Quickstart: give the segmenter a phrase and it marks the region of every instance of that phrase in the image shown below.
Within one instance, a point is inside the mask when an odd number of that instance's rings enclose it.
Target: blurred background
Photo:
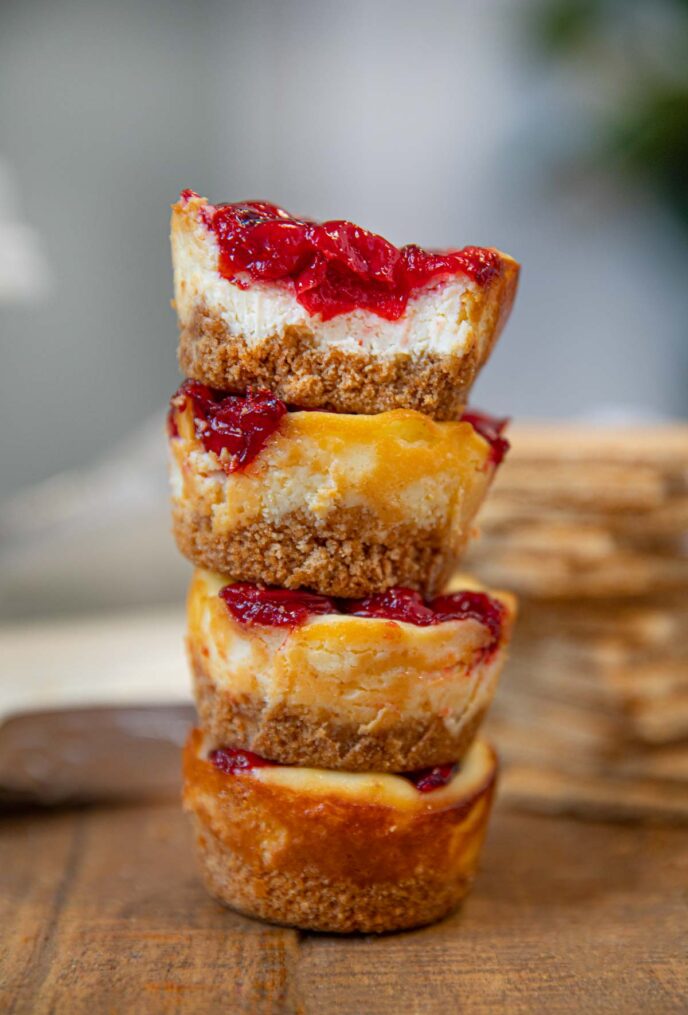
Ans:
[[[0,473],[0,612],[9,620],[181,602],[187,570],[168,536],[162,420],[167,399],[178,383],[168,241],[169,205],[184,186],[221,201],[265,196],[300,214],[352,218],[400,243],[415,241],[428,246],[497,245],[524,263],[521,290],[510,326],[476,390],[476,403],[514,417],[576,417],[600,422],[685,417],[688,413],[688,187],[688,5],[682,0],[538,0],[534,2],[443,0],[185,0],[6,0],[0,7],[0,283],[2,469]]]

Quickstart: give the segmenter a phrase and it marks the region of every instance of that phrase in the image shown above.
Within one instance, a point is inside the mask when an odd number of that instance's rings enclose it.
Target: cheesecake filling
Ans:
[[[476,740],[460,763],[439,766],[416,773],[356,773],[283,765],[269,761],[251,752],[226,747],[212,748],[205,743],[200,744],[199,756],[228,777],[253,778],[264,784],[315,796],[337,796],[352,802],[374,804],[410,809],[433,810],[459,805],[488,789],[496,775],[496,759],[493,751],[483,740]]]
[[[287,405],[267,390],[251,390],[244,396],[216,392],[200,382],[186,379],[172,398],[168,418],[168,432],[171,437],[179,437],[177,413],[183,413],[189,405],[193,419],[195,435],[207,452],[216,454],[223,469],[227,473],[239,471],[252,462],[263,449],[270,438],[278,429],[281,421],[287,410]]]

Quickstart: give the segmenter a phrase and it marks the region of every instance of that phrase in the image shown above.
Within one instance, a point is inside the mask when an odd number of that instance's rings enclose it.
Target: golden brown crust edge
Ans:
[[[495,781],[494,772],[473,795],[444,810],[407,813],[396,808],[299,793],[253,779],[223,775],[196,755],[202,734],[196,729],[185,749],[185,808],[194,814],[200,858],[207,888],[218,900],[248,915],[291,926],[329,932],[386,932],[430,923],[449,913],[465,895],[474,876],[489,816]]]
[[[384,359],[363,351],[355,353],[319,346],[309,328],[290,326],[254,347],[241,338],[231,335],[222,319],[201,302],[196,305],[188,322],[180,327],[179,362],[183,374],[215,388],[242,393],[250,386],[268,388],[290,405],[345,413],[372,414],[399,408],[415,409],[439,421],[457,419],[465,407],[472,385],[489,356],[508,317],[515,296],[519,270],[516,263],[506,258],[501,276],[491,284],[487,292],[480,290],[466,295],[465,316],[476,337],[465,355],[403,354]]]
[[[217,688],[207,674],[203,660],[193,653],[191,659],[196,704],[201,724],[209,739],[218,745],[238,746],[282,764],[356,772],[376,771],[387,772],[411,771],[460,760],[471,745],[487,711],[487,702],[473,698],[463,715],[459,731],[453,735],[439,716],[415,720],[406,717],[390,728],[363,734],[357,724],[338,721],[327,711],[284,705],[270,707],[245,695],[236,697],[227,690]]]
[[[192,504],[178,502],[173,505],[173,532],[180,552],[198,566],[232,576],[233,580],[267,584],[287,588],[309,588],[321,594],[339,597],[359,597],[399,585],[417,589],[427,596],[439,593],[451,575],[456,559],[444,546],[441,533],[420,530],[411,525],[399,526],[382,541],[375,541],[374,528],[365,512],[358,508],[343,509],[318,532],[303,511],[285,515],[279,528],[262,519],[225,534],[214,534],[210,518],[195,510]]]

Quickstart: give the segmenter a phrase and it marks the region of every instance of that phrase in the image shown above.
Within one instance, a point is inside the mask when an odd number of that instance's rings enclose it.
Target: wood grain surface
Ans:
[[[435,927],[381,938],[340,938],[271,927],[223,910],[206,896],[197,877],[189,831],[177,804],[162,804],[16,813],[0,822],[0,1011],[11,1013],[217,1013],[256,1015],[264,1013],[358,1015],[473,1012],[685,1012],[688,1008],[688,839],[683,829],[614,826],[496,812],[480,875],[470,898],[458,914]]]

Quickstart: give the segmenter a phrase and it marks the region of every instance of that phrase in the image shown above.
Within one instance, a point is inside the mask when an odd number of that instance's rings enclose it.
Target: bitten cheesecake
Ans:
[[[297,927],[330,932],[382,932],[426,924],[449,913],[465,895],[475,872],[489,814],[496,774],[495,753],[484,743],[477,740],[459,766],[450,765],[404,776],[375,773],[355,774],[318,769],[275,766],[252,753],[229,748],[209,749],[200,730],[194,730],[187,744],[184,759],[185,807],[194,815],[202,867],[208,891],[222,902],[246,914]]]
[[[192,191],[184,191],[173,208],[171,233],[176,307],[180,326],[179,361],[184,374],[220,390],[243,393],[251,386],[267,387],[288,404],[339,412],[371,414],[398,408],[415,409],[439,420],[456,419],[510,312],[517,285],[519,266],[508,256],[490,248],[469,247],[443,252],[428,251],[414,245],[398,248],[381,237],[346,221],[314,222],[298,218],[267,202],[212,205]]]
[[[359,600],[334,600],[324,596],[227,581],[226,577],[198,570],[192,582],[188,603],[188,646],[200,721],[210,740],[248,749],[281,764],[354,771],[396,771],[423,768],[460,759],[469,747],[491,701],[505,657],[514,614],[514,598],[504,593],[487,593],[475,584],[425,604],[417,592],[400,588]]]
[[[429,595],[441,588],[471,533],[472,523],[507,444],[501,433],[504,423],[473,414],[462,421],[438,423],[412,410],[396,410],[374,416],[287,410],[287,406],[268,392],[250,392],[246,397],[221,394],[188,380],[172,398],[169,422],[174,530],[179,548],[195,564],[242,580],[291,588],[306,587],[328,595],[355,597],[396,585],[414,587]]]

